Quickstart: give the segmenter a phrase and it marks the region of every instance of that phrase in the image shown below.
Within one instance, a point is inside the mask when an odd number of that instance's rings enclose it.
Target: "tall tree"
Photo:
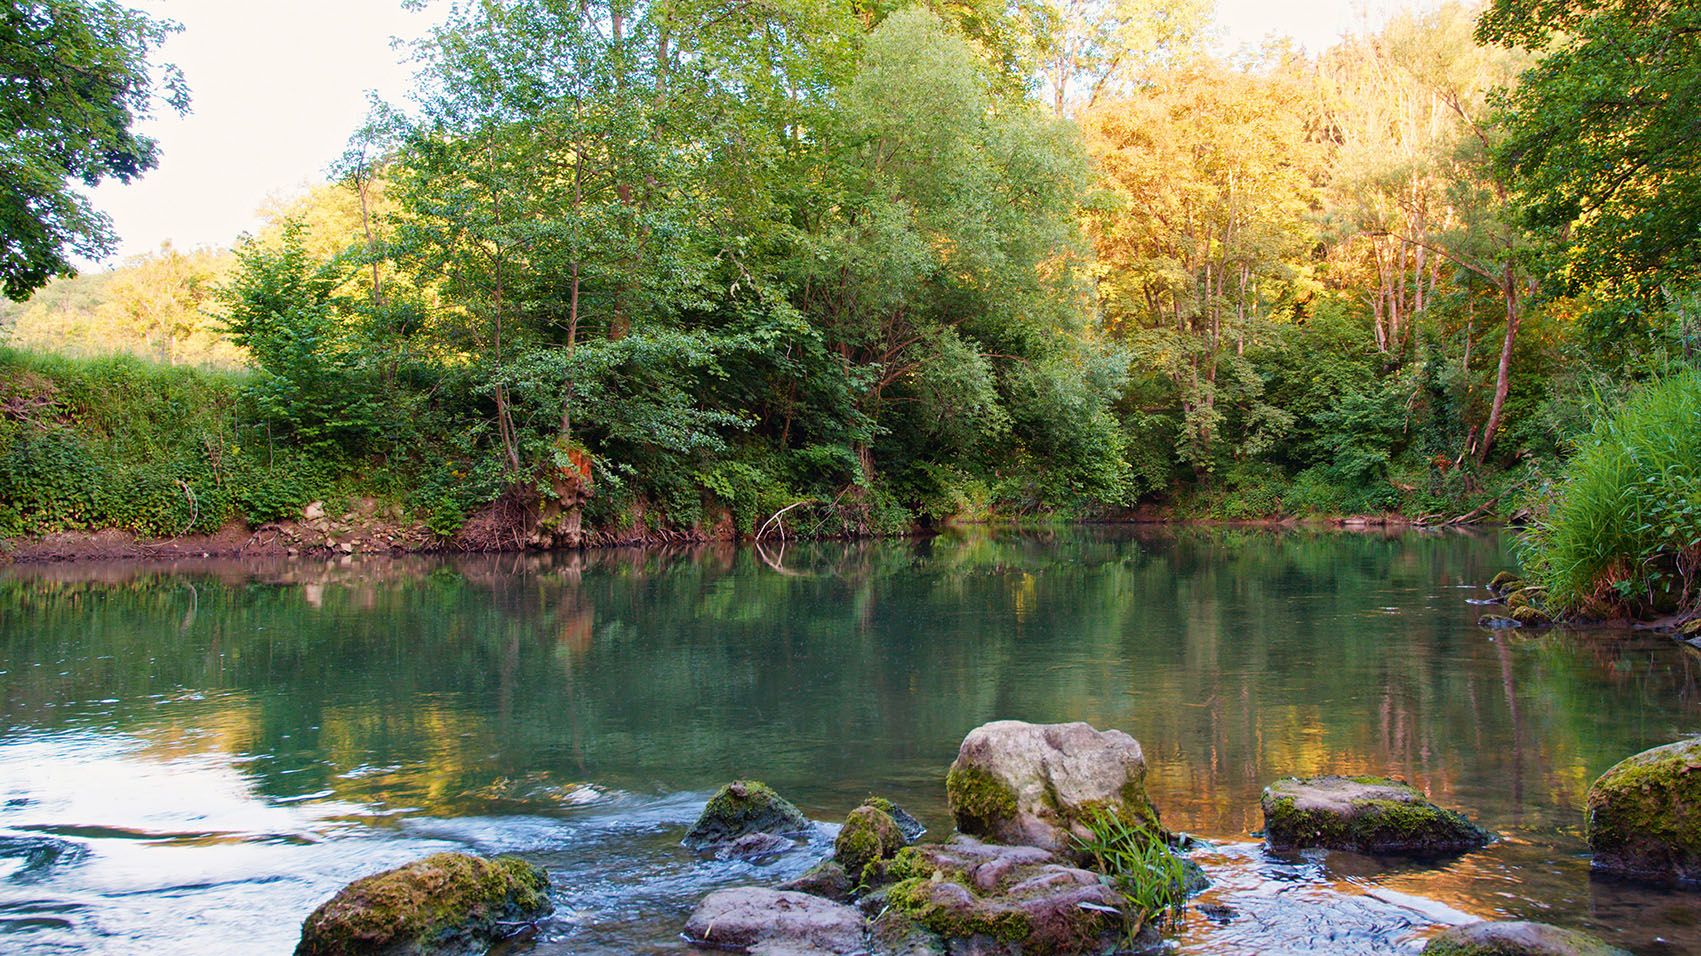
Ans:
[[[1535,51],[1540,55],[1503,102],[1505,140],[1497,148],[1497,158],[1511,177],[1528,222],[1548,240],[1555,291],[1589,295],[1612,307],[1597,311],[1604,336],[1642,338],[1660,331],[1649,326],[1669,299],[1689,296],[1701,281],[1701,106],[1701,6],[1669,0],[1495,0],[1482,16],[1478,36],[1486,42]]]
[[[53,276],[75,274],[75,257],[97,258],[110,254],[116,243],[111,222],[72,182],[91,188],[110,178],[127,183],[158,164],[157,142],[137,131],[138,124],[152,115],[158,102],[180,113],[188,109],[188,90],[181,73],[169,65],[160,69],[157,79],[149,58],[178,26],[109,0],[6,0],[0,7],[0,220],[0,294],[20,302]]]

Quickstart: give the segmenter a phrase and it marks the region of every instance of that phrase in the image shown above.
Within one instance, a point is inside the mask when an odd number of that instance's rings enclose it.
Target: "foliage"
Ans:
[[[188,91],[180,72],[168,66],[157,83],[149,58],[178,26],[109,0],[6,0],[0,14],[0,161],[0,296],[22,301],[54,275],[75,273],[75,257],[98,258],[111,252],[115,242],[109,218],[94,208],[82,187],[93,187],[110,178],[127,183],[158,164],[158,144],[135,128],[153,115],[156,98],[180,114],[188,109]]]
[[[1696,428],[1697,409],[1701,407],[1701,373],[1688,371],[1644,387],[1619,410],[1601,420],[1568,465],[1557,486],[1551,513],[1529,534],[1525,557],[1536,578],[1549,588],[1550,604],[1561,610],[1600,615],[1660,613],[1695,606],[1698,574],[1701,570],[1701,431]]]
[[[1180,919],[1187,900],[1190,875],[1186,860],[1174,851],[1163,837],[1146,826],[1125,822],[1112,812],[1101,808],[1083,821],[1091,835],[1075,835],[1075,849],[1092,868],[1107,876],[1116,892],[1126,901],[1124,943],[1131,946],[1144,927],[1163,925]]]
[[[1486,42],[1537,50],[1541,56],[1501,102],[1507,136],[1496,156],[1514,177],[1525,218],[1548,239],[1551,281],[1566,292],[1588,294],[1603,306],[1590,312],[1600,337],[1646,342],[1670,316],[1662,307],[1668,294],[1689,294],[1701,278],[1701,254],[1690,239],[1701,225],[1701,136],[1693,123],[1701,98],[1701,9],[1686,3],[1652,3],[1633,0],[1579,4],[1526,0],[1495,0],[1484,14],[1478,34]]]

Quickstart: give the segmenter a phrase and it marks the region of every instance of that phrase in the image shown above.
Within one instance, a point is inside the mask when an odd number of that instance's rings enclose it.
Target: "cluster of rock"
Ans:
[[[1479,625],[1491,629],[1522,628],[1544,628],[1554,626],[1556,620],[1546,607],[1546,588],[1529,584],[1511,573],[1502,571],[1496,574],[1487,586],[1494,602],[1507,608],[1504,614],[1483,615],[1478,621]]]
[[[874,797],[852,811],[836,837],[833,856],[798,879],[777,888],[745,887],[716,891],[702,901],[685,926],[685,938],[700,946],[758,954],[806,956],[858,953],[911,956],[934,954],[1100,953],[1116,948],[1145,915],[1101,873],[1088,869],[1076,851],[1078,838],[1091,836],[1090,822],[1104,814],[1167,842],[1145,790],[1145,763],[1138,743],[1124,733],[1098,731],[1085,724],[1038,725],[1005,720],[976,729],[964,741],[948,775],[947,796],[959,833],[946,843],[918,844],[922,825],[890,801]],[[745,804],[717,796],[692,832],[738,833],[745,827],[723,822],[720,807]],[[737,783],[744,793],[762,793],[748,783]],[[762,814],[783,821],[785,812]]]
[[[1084,851],[1106,819],[1151,841],[1145,849],[1177,853],[1145,791],[1146,767],[1138,741],[1117,731],[1098,731],[1085,724],[1038,725],[1005,721],[981,726],[966,737],[947,777],[947,797],[958,831],[948,842],[922,844],[923,824],[888,800],[873,797],[852,811],[836,835],[832,857],[782,886],[721,889],[702,900],[683,929],[693,945],[760,956],[1084,954],[1161,946],[1139,905]],[[315,910],[305,922],[296,955],[477,953],[527,933],[551,911],[546,873],[524,860],[443,853],[357,881]],[[1480,849],[1493,836],[1459,812],[1437,806],[1404,782],[1387,778],[1329,776],[1278,780],[1263,791],[1264,836],[1272,851],[1319,849],[1431,859]],[[1588,838],[1597,872],[1665,884],[1701,884],[1701,737],[1649,750],[1623,761],[1594,782],[1588,796]],[[816,828],[800,810],[762,783],[738,780],[715,794],[683,842],[705,857],[754,859],[785,851]],[[1430,956],[1606,956],[1623,952],[1589,935],[1533,922],[1487,922],[1449,929],[1433,938],[1423,951]],[[1173,896],[1185,897],[1205,888],[1203,873],[1189,863],[1178,866]]]
[[[406,527],[399,506],[381,506],[372,498],[356,500],[349,511],[333,517],[322,500],[311,502],[304,509],[300,521],[282,521],[264,525],[254,531],[255,541],[270,547],[282,547],[288,554],[312,553],[351,554],[417,550],[428,543],[428,535],[416,528]]]

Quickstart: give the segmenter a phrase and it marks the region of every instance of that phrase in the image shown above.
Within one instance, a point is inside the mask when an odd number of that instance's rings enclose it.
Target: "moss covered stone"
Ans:
[[[1088,833],[1084,822],[1106,811],[1119,819],[1158,829],[1157,816],[1145,789],[1146,768],[1139,742],[1119,731],[1100,731],[1084,723],[1041,725],[1015,721],[998,721],[978,727],[966,736],[947,777],[947,797],[960,832],[1005,843],[1030,845],[1056,852],[1070,852],[1076,837]]]
[[[414,863],[355,881],[317,909],[305,921],[295,956],[355,956],[360,953],[393,956],[481,952],[553,910],[547,895],[548,876],[539,867],[511,856],[488,860],[460,853],[439,853]]]
[[[907,843],[902,832],[891,815],[876,806],[864,805],[852,810],[835,841],[835,858],[851,878],[861,883],[869,883],[877,879],[879,865],[897,854]]]
[[[980,766],[967,764],[961,766],[953,765],[947,775],[946,785],[948,801],[959,830],[971,834],[991,834],[1004,828],[1017,813],[1017,798],[1014,789]]]
[[[1497,595],[1505,595],[1521,589],[1526,586],[1524,581],[1516,575],[1505,571],[1496,574],[1487,585],[1488,590]]]
[[[906,843],[915,843],[928,830],[922,822],[887,798],[871,795],[862,805],[876,808],[890,815],[902,833]]]
[[[1701,738],[1694,738],[1643,752],[1618,763],[1594,782],[1589,791],[1587,805],[1587,830],[1595,870],[1622,877],[1660,882],[1701,883]]]
[[[805,833],[813,826],[798,808],[761,782],[750,780],[738,780],[726,785],[711,798],[683,841],[685,845],[699,851],[708,850],[751,834],[760,833],[778,835]]]
[[[1266,788],[1261,801],[1267,843],[1275,849],[1328,848],[1372,854],[1432,857],[1453,854],[1479,848],[1488,842],[1491,836],[1459,813],[1435,806],[1409,785],[1388,778],[1368,777],[1322,777],[1307,779],[1287,778]]]
[[[1543,609],[1527,604],[1512,608],[1510,617],[1522,627],[1533,628],[1551,627],[1555,620]]]
[[[1612,946],[1593,935],[1540,923],[1509,922],[1483,922],[1449,929],[1431,939],[1423,951],[1424,956],[1630,956],[1626,951]]]
[[[881,891],[880,911],[896,912],[903,920],[949,942],[953,952],[967,944],[973,952],[989,951],[1052,954],[1100,953],[1108,949],[1124,924],[1123,900],[1097,874],[1072,866],[1052,853],[1035,847],[996,845],[961,836],[946,844],[925,844],[901,850],[885,871],[896,883]]]

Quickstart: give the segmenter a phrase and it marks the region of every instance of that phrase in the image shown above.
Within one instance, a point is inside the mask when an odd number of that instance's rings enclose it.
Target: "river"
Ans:
[[[1439,926],[1476,917],[1532,918],[1593,930],[1638,953],[1701,952],[1695,897],[1591,880],[1581,833],[1588,783],[1622,757],[1701,729],[1701,657],[1662,637],[1621,632],[1492,632],[1475,627],[1482,581],[1511,564],[1508,538],[1496,533],[1386,534],[1083,528],[1036,535],[969,530],[930,540],[531,555],[47,565],[0,568],[0,952],[289,952],[309,911],[347,881],[439,849],[522,854],[550,869],[557,909],[532,946],[537,954],[682,952],[677,934],[694,901],[716,886],[778,881],[807,867],[825,847],[806,847],[766,865],[695,860],[677,841],[715,787],[738,776],[764,779],[818,820],[835,821],[869,794],[888,795],[946,837],[943,777],[964,733],[989,719],[1084,720],[1140,739],[1164,823],[1215,843],[1196,857],[1217,881],[1175,935],[1181,953],[1415,952]],[[1488,849],[1433,867],[1340,854],[1269,855],[1256,842],[1259,790],[1278,776],[1330,772],[1399,775],[1501,835]]]

